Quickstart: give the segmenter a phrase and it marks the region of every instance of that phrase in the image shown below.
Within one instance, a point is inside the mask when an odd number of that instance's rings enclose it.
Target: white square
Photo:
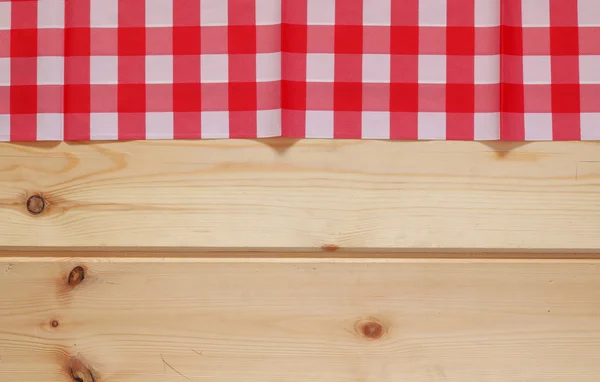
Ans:
[[[390,55],[384,54],[363,54],[362,71],[362,78],[365,83],[390,83]]]
[[[525,113],[524,120],[525,140],[552,140],[553,136],[552,131],[553,131],[552,114],[550,113]]]
[[[65,4],[65,0],[42,0],[38,2],[38,28],[42,29],[45,28],[63,28],[65,24],[64,25]]]
[[[257,82],[277,81],[281,81],[281,53],[258,53],[256,56],[256,69],[257,71],[256,76]]]
[[[173,26],[173,0],[146,0],[145,17],[146,27],[164,27]]]
[[[390,112],[379,111],[377,112],[362,112],[362,138],[367,139],[389,139],[390,135]]]
[[[160,56],[146,56],[146,83],[154,84],[167,83],[173,83],[173,56],[167,55],[162,55]]]
[[[525,84],[550,84],[552,79],[551,74],[551,61],[550,56],[523,56],[523,79]]]
[[[335,0],[307,0],[307,21],[308,25],[335,25]]]
[[[11,75],[11,65],[10,58],[0,58],[0,86],[8,86],[10,85]]]
[[[90,0],[90,23],[91,27],[100,28],[116,28],[118,25],[118,0]]]
[[[524,27],[531,26],[550,26],[550,7],[549,0],[522,0],[522,22]]]
[[[118,84],[118,57],[114,56],[90,56],[90,84]]]
[[[371,0],[363,2],[363,25],[382,26],[387,26],[391,25],[391,0]]]
[[[474,118],[474,140],[500,140],[500,113],[475,113]]]
[[[275,137],[280,137],[282,132],[281,125],[282,120],[281,117],[281,109],[274,110],[261,110],[257,111],[257,134],[258,138]]]
[[[600,113],[582,113],[580,117],[581,129],[581,140],[600,140]]]
[[[418,115],[418,139],[423,140],[442,140],[446,139],[446,113],[424,112],[419,112]]]
[[[45,113],[41,114],[37,114],[37,140],[46,141],[63,140],[64,127],[63,114],[59,113]]]
[[[578,0],[578,20],[579,26],[600,26],[600,1],[596,0]]]
[[[500,26],[501,4],[501,0],[475,0],[475,22],[475,26]]]
[[[580,74],[580,83],[587,84],[600,84],[600,56],[591,56],[581,55],[579,58]]]
[[[306,138],[334,138],[334,116],[333,111],[312,111],[308,110],[310,111],[306,111],[306,126],[305,130]]]
[[[42,56],[37,58],[37,83],[41,85],[60,85],[64,84],[64,58],[57,56]]]
[[[4,114],[0,114],[0,141],[10,141],[10,115]]]
[[[228,55],[224,54],[205,54],[201,56],[201,82],[206,83],[221,83],[228,82]]]
[[[90,113],[90,140],[118,140],[118,113]]]
[[[419,83],[446,83],[446,70],[447,68],[445,55],[418,55],[418,77]]]
[[[446,0],[419,0],[419,26],[447,26],[447,4]]]
[[[228,1],[220,0],[200,0],[200,22],[201,26],[226,26],[228,23]]]
[[[0,30],[9,30],[11,27],[11,2],[4,2],[0,1]]]
[[[201,138],[210,138],[214,139],[223,138],[229,138],[229,112],[225,111],[209,111],[201,113]]]
[[[281,23],[282,5],[282,0],[256,0],[256,25],[277,25]]]
[[[306,55],[306,73],[308,82],[334,82],[334,64],[335,62],[333,54],[314,54],[310,53]]]
[[[474,61],[474,76],[475,84],[498,84],[500,81],[500,55],[487,55],[485,56],[475,56]]]
[[[173,139],[174,123],[174,117],[172,112],[147,112],[146,115],[146,139]]]

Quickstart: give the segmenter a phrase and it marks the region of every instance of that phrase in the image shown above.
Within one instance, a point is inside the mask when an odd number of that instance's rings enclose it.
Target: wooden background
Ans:
[[[232,140],[139,142],[0,144],[0,381],[309,381],[348,382],[445,381],[598,381],[600,365],[600,143],[531,143]],[[31,196],[44,203],[31,205]]]

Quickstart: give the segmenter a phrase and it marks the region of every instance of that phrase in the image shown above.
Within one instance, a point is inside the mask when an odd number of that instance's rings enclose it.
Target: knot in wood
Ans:
[[[28,212],[33,215],[38,215],[42,213],[45,209],[46,205],[46,200],[45,202],[44,198],[39,195],[34,195],[30,197],[29,197],[26,203],[26,207]]]
[[[69,368],[69,373],[71,377],[74,382],[96,382],[93,375],[89,368],[78,359],[72,359]]]
[[[80,284],[85,278],[85,272],[82,266],[76,266],[76,267],[72,269],[68,276],[67,280],[67,284],[72,287],[74,287]]]
[[[58,320],[52,320],[50,323],[50,324],[52,328],[56,328],[60,325],[59,324]]]
[[[387,333],[387,328],[377,319],[371,317],[359,320],[356,325],[356,329],[359,336],[368,340],[377,340],[383,337]]]

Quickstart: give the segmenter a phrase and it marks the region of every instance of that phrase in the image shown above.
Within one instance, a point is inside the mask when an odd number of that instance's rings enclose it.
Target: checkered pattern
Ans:
[[[274,136],[329,138],[508,140],[561,140],[600,139],[600,0],[0,0],[0,141],[208,138],[250,138]]]

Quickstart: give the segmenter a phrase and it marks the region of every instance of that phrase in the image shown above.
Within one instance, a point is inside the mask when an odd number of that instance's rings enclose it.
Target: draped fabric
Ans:
[[[0,140],[21,141],[48,140],[107,140],[290,137],[301,138],[430,139],[467,140],[600,140],[600,0],[0,0]]]

